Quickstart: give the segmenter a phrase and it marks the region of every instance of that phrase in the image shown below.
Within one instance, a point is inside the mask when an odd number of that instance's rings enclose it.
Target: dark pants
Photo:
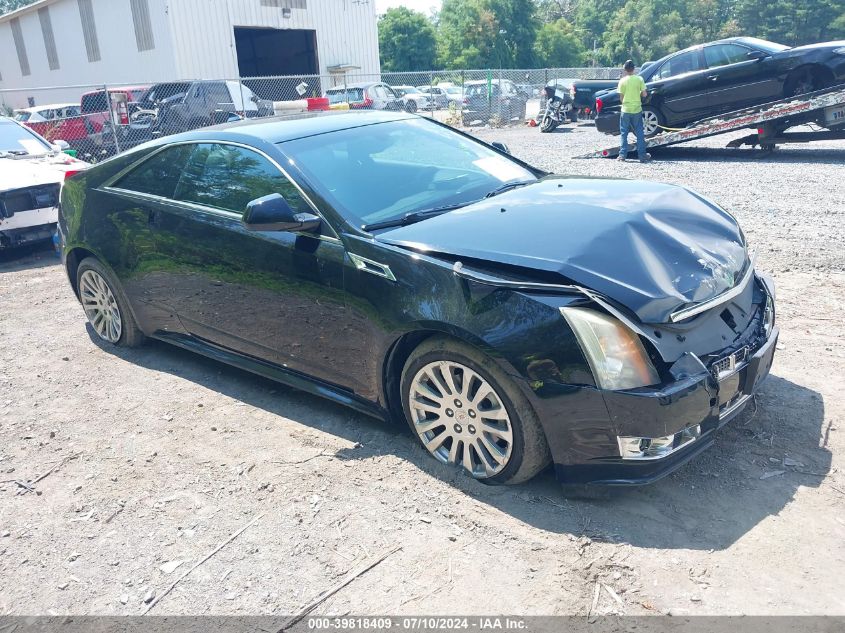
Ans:
[[[620,132],[621,138],[620,157],[627,157],[628,151],[628,135],[629,131],[633,131],[636,135],[638,156],[641,160],[646,158],[646,142],[644,134],[643,117],[642,112],[634,114],[626,113],[621,113],[620,120]]]

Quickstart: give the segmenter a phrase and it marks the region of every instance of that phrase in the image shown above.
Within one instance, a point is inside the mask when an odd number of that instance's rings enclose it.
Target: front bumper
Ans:
[[[604,110],[595,119],[596,130],[605,134],[618,136],[620,127],[620,113],[617,111],[608,111]]]
[[[741,412],[770,372],[779,332],[775,327],[766,341],[732,373],[719,380],[709,373],[698,374],[657,389],[642,389],[623,392],[602,392],[591,390],[593,394],[601,394],[610,418],[610,425],[602,424],[597,411],[593,411],[592,421],[574,427],[561,420],[558,432],[547,435],[555,462],[556,476],[563,483],[618,485],[634,485],[651,483],[673,472],[711,445],[718,430]],[[620,458],[619,437],[657,438],[675,435],[675,447],[663,456],[626,459]],[[546,411],[539,412],[541,419],[550,414],[553,425],[556,412],[547,411],[551,401],[546,401]],[[695,429],[695,440],[689,441],[690,434],[684,432]]]

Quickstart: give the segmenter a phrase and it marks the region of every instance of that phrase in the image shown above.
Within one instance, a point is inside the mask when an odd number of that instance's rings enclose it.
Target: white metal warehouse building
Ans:
[[[5,104],[22,108],[30,98],[42,105],[49,99],[72,99],[69,91],[50,91],[49,95],[32,89],[55,86],[119,84],[145,84],[182,79],[211,79],[289,75],[338,75],[343,69],[356,74],[380,73],[377,28],[374,0],[40,0],[31,5],[0,17],[0,90],[16,90],[3,95]]]

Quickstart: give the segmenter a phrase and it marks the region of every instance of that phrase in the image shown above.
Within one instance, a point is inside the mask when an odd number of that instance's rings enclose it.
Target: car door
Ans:
[[[324,223],[320,233],[310,234],[275,231],[248,231],[240,220],[248,201],[273,193],[281,193],[295,211],[315,212],[295,185],[268,156],[246,146],[220,142],[195,144],[169,204],[158,206],[152,222],[155,228],[160,281],[156,289],[160,303],[173,309],[187,333],[218,346],[345,386],[351,386],[343,366],[330,361],[334,338],[345,336],[344,323],[343,263],[345,251],[330,227]]]
[[[778,78],[777,71],[770,58],[756,59],[748,57],[754,49],[735,43],[723,43],[704,47],[705,60],[708,68],[707,76],[709,83],[708,99],[712,113],[717,114],[779,99],[782,95],[782,85]]]
[[[673,56],[663,62],[661,66],[652,76],[647,88],[651,97],[651,104],[660,110],[666,124],[670,126],[674,124],[683,125],[708,115],[707,93],[709,88],[700,48]]]

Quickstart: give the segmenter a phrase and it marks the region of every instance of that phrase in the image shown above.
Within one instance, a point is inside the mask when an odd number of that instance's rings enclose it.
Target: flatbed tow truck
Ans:
[[[669,146],[749,128],[756,128],[756,133],[730,141],[727,147],[739,147],[743,145],[758,146],[762,149],[772,151],[780,144],[845,139],[845,84],[836,86],[732,112],[698,121],[681,130],[667,131],[649,138],[646,143],[649,149]],[[621,148],[617,145],[575,157],[580,158],[616,158]],[[826,129],[801,132],[787,132],[791,127],[813,124]]]

